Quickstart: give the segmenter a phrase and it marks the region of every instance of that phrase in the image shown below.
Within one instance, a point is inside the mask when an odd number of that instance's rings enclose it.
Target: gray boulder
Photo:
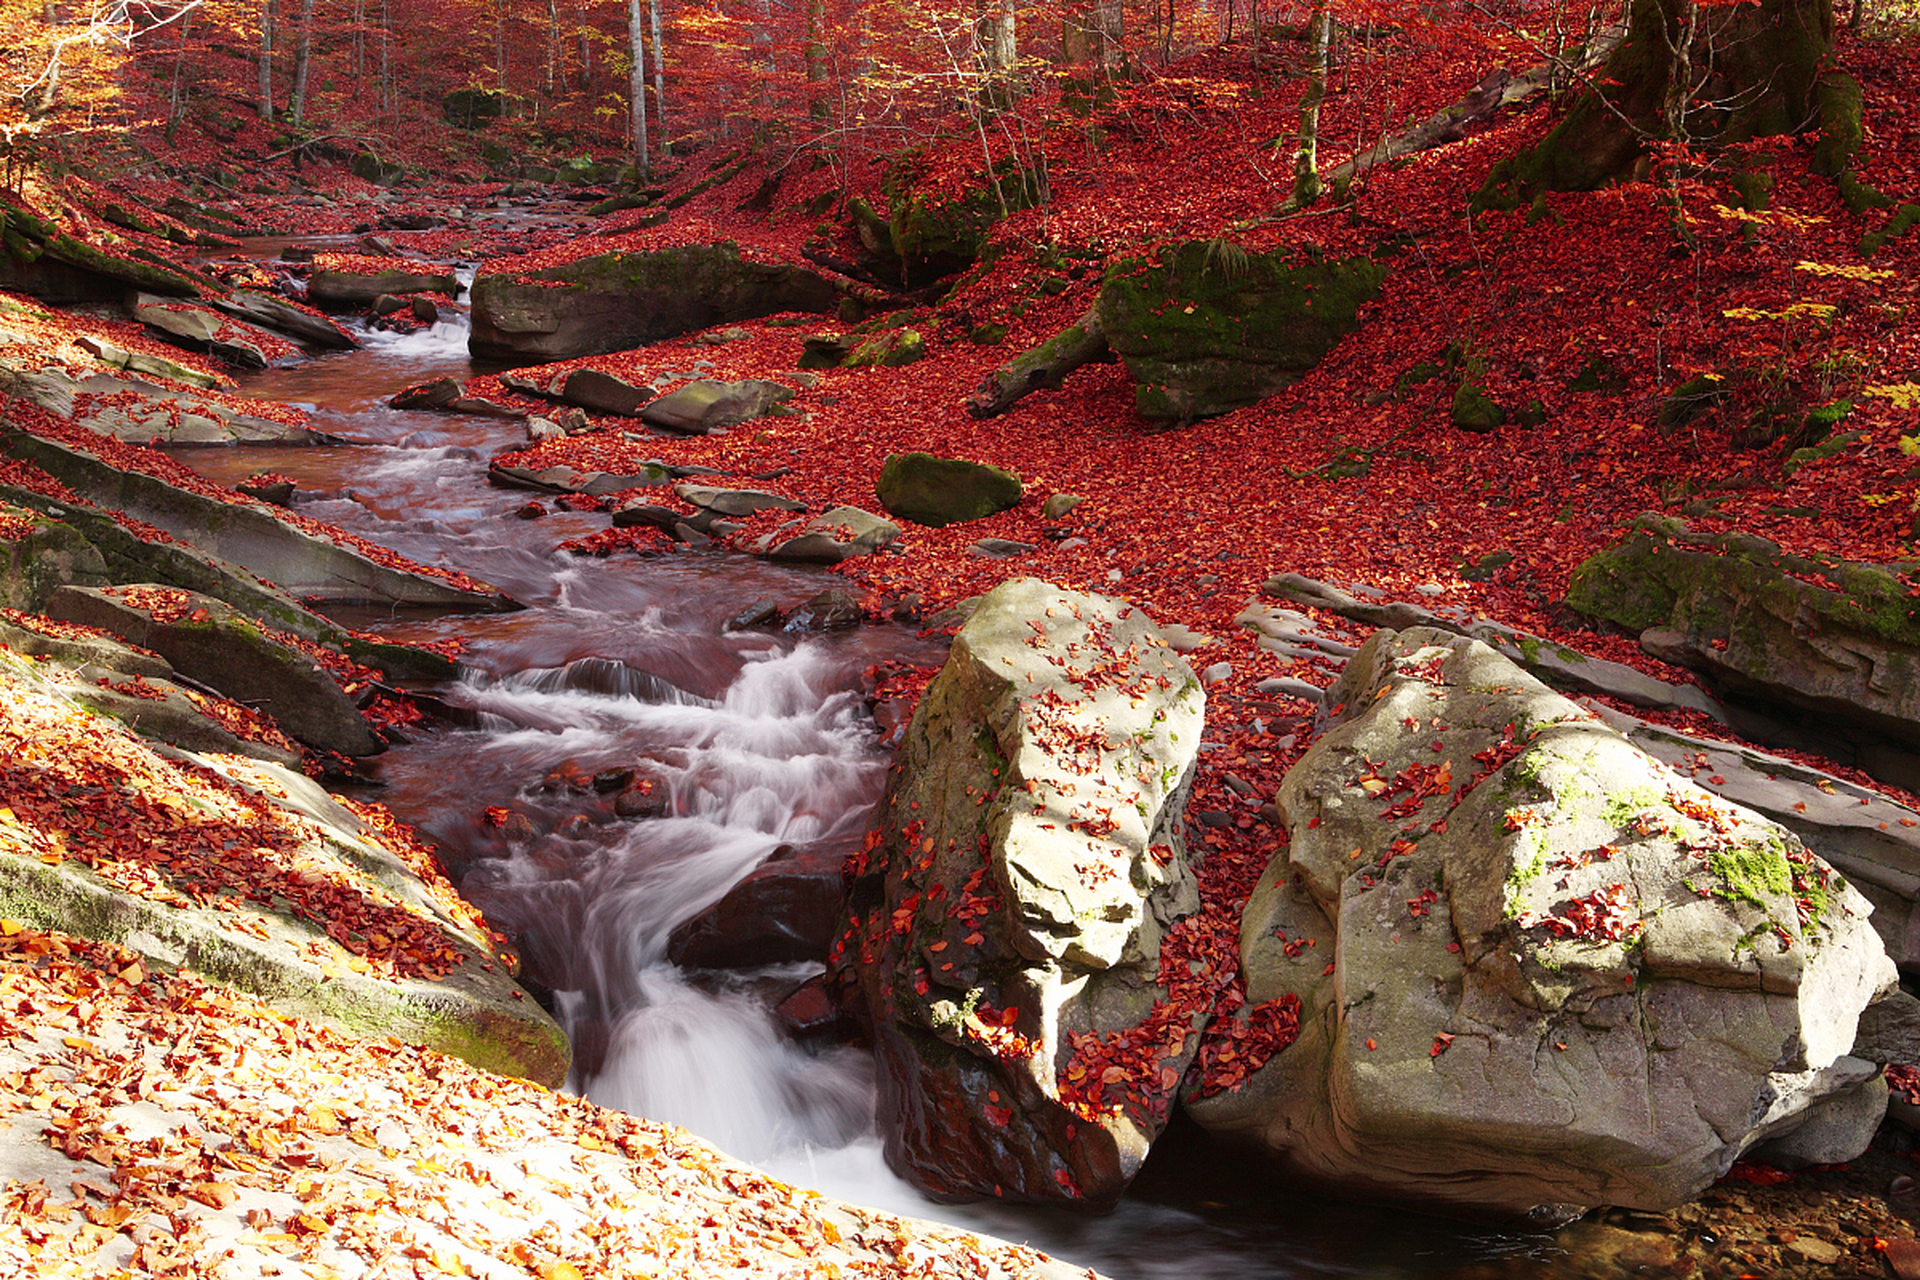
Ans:
[[[259,369],[271,363],[267,353],[276,349],[283,340],[205,304],[141,294],[137,296],[133,307],[134,317],[149,329],[175,344],[197,351],[203,350],[237,367]]]
[[[316,438],[306,426],[240,413],[215,400],[162,388],[140,379],[95,372],[79,381],[60,368],[26,369],[0,360],[0,392],[17,395],[98,434],[129,443],[209,444],[308,444]],[[129,361],[162,376],[173,376],[155,367],[166,362],[129,356]],[[118,350],[100,343],[102,352]]]
[[[532,272],[505,271],[480,275],[474,282],[472,352],[478,356],[526,364],[631,349],[726,322],[788,311],[827,312],[839,303],[839,285],[805,267],[744,260],[735,243],[675,246],[652,252],[611,252]]]
[[[851,506],[838,506],[801,524],[782,529],[760,540],[755,550],[771,559],[801,563],[833,564],[853,556],[875,554],[893,543],[902,534],[899,526],[876,515]]]
[[[1189,1102],[1205,1127],[1260,1142],[1299,1172],[1380,1194],[1550,1222],[1598,1204],[1665,1210],[1701,1192],[1743,1152],[1802,1125],[1816,1105],[1870,1081],[1878,1067],[1851,1056],[1859,1013],[1895,980],[1864,899],[1785,828],[1700,790],[1480,643],[1434,629],[1375,634],[1329,693],[1336,723],[1287,774],[1276,799],[1288,827],[1287,851],[1269,866],[1242,916],[1241,957],[1250,1001],[1294,994],[1301,1002],[1299,1038],[1236,1089]]]
[[[1019,504],[1023,492],[1020,480],[1010,472],[987,463],[915,452],[888,455],[876,484],[876,494],[884,510],[896,517],[932,528],[986,517]]]
[[[1197,1052],[1204,1013],[1171,999],[1160,975],[1161,942],[1175,921],[1198,908],[1198,893],[1179,832],[1201,733],[1204,696],[1191,671],[1141,612],[1121,602],[1018,579],[983,596],[915,712],[889,785],[873,847],[856,859],[848,929],[835,958],[871,1020],[880,1078],[880,1118],[890,1164],[938,1199],[990,1197],[1036,1202],[1109,1204],[1120,1195],[1169,1115],[1173,1087]],[[1100,1063],[1108,1052],[1139,1059],[1121,1079]]]
[[[175,588],[136,585],[101,588],[65,587],[54,593],[46,605],[49,616],[106,630],[139,647],[155,651],[179,673],[237,701],[250,703],[271,717],[288,735],[316,749],[354,757],[379,754],[386,746],[331,675],[311,655],[214,598]]]
[[[683,434],[702,435],[760,417],[794,396],[794,389],[783,384],[757,379],[730,381],[695,379],[643,405],[637,415],[649,425]]]
[[[655,394],[653,387],[633,383],[610,373],[590,368],[572,370],[562,375],[554,385],[559,399],[592,412],[630,417],[638,416],[640,410]]]
[[[805,512],[806,505],[796,500],[758,490],[722,488],[712,486],[685,483],[674,486],[675,494],[690,505],[721,517],[745,517],[767,510]]]
[[[106,564],[97,548],[69,524],[34,507],[18,506],[0,500],[0,607],[36,613],[54,592],[66,585],[102,586],[109,581]]]

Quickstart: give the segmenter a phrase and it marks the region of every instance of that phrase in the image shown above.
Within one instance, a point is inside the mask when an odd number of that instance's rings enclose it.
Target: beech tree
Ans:
[[[1830,133],[1858,135],[1859,90],[1852,78],[1832,69],[1834,22],[1831,0],[1632,0],[1625,38],[1550,135],[1535,148],[1496,169],[1487,189],[1520,199],[1540,189],[1583,190],[1647,173],[1658,144],[1725,144],[1822,126]]]

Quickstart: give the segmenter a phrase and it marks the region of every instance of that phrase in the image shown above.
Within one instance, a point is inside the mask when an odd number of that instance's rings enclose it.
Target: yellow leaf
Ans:
[[[231,1206],[238,1199],[238,1191],[231,1183],[209,1181],[198,1184],[188,1194],[193,1199],[212,1208],[222,1210]]]
[[[0,920],[0,936],[11,937],[18,935],[25,930],[27,926],[19,920],[9,918]]]
[[[583,1273],[571,1263],[562,1261],[540,1264],[537,1271],[541,1280],[585,1280]]]

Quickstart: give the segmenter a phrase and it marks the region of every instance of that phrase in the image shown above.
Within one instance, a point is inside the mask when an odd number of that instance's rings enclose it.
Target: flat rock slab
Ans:
[[[473,590],[452,581],[407,569],[398,557],[384,564],[357,550],[305,531],[267,508],[239,505],[175,486],[148,472],[120,470],[91,454],[17,430],[0,429],[0,453],[40,466],[89,504],[118,511],[158,527],[207,555],[239,566],[278,585],[282,592],[326,601],[428,606],[460,610],[508,610],[520,607],[498,590],[480,584]]]
[[[299,422],[289,423],[236,412],[224,404],[136,379],[97,372],[78,380],[61,368],[25,369],[0,362],[0,390],[26,399],[51,413],[104,436],[135,444],[160,443],[225,445],[254,443],[303,444],[315,442],[315,434]],[[159,361],[128,357],[150,370]],[[97,344],[103,351],[118,351],[104,344]]]
[[[757,490],[725,488],[713,486],[683,483],[674,486],[675,495],[691,505],[724,517],[744,517],[768,510],[794,512],[805,512],[806,504],[783,496]]]
[[[134,317],[149,329],[170,341],[192,350],[203,350],[237,367],[255,369],[267,368],[272,362],[271,352],[285,349],[276,335],[265,333],[208,305],[139,294],[133,308]]]
[[[900,526],[875,514],[849,506],[837,506],[795,527],[785,527],[760,540],[755,550],[770,559],[798,563],[834,564],[852,556],[876,554],[893,544],[902,534]]]
[[[328,318],[302,309],[282,299],[250,290],[235,290],[228,295],[211,299],[212,305],[229,314],[285,335],[310,347],[343,350],[358,348],[360,344],[355,336]]]
[[[188,368],[174,361],[142,352],[128,351],[102,339],[90,336],[76,338],[76,345],[93,355],[104,365],[116,370],[156,377],[204,389],[229,388],[234,385],[231,379],[200,370]]]
[[[356,271],[323,268],[315,270],[310,278],[308,296],[313,305],[348,310],[370,306],[382,294],[436,293],[449,297],[456,297],[460,289],[453,274],[425,269],[417,270]]]
[[[66,587],[55,593],[46,606],[53,617],[107,630],[130,643],[159,653],[175,670],[233,699],[257,706],[294,738],[314,748],[354,757],[383,752],[385,745],[331,675],[306,652],[274,636],[221,601],[181,589],[152,586],[121,586],[104,588]]]
[[[538,469],[495,464],[487,471],[489,482],[501,487],[525,489],[542,492],[576,493],[599,497],[630,489],[660,487],[668,484],[672,477],[666,468],[649,466],[640,474],[616,475],[595,471],[583,471],[569,466],[561,465]]]
[[[709,434],[762,416],[794,396],[795,389],[780,383],[754,379],[735,381],[696,379],[652,400],[639,410],[639,417],[649,425],[681,434],[694,435]]]
[[[0,916],[132,947],[156,970],[186,969],[271,999],[283,1013],[317,1019],[359,1036],[393,1037],[465,1058],[479,1066],[556,1085],[564,1079],[570,1055],[561,1030],[508,978],[475,914],[460,907],[443,880],[431,887],[397,851],[371,837],[362,820],[302,774],[262,761],[155,750],[118,726],[95,724],[90,749],[104,776],[142,777],[154,791],[141,806],[162,847],[178,846],[173,859],[155,859],[151,878],[121,886],[89,866],[89,835],[74,832],[57,844],[35,821],[40,774],[30,768],[16,780],[14,821],[0,826]],[[49,681],[0,663],[6,725],[44,741],[70,741],[74,713]],[[438,954],[440,977],[395,968],[384,975],[330,938],[327,926],[352,923]],[[217,907],[197,891],[190,868],[196,856],[247,866],[246,881],[278,909],[234,893]],[[194,812],[210,823],[223,806],[253,810],[223,855],[190,848],[220,832],[194,832]],[[162,788],[180,797],[178,810],[157,803]],[[175,866],[183,875],[178,888],[170,885]]]
[[[637,385],[616,375],[593,369],[576,369],[563,374],[554,384],[554,394],[561,400],[592,412],[629,417],[638,416],[641,408],[654,398],[655,389],[647,385]]]

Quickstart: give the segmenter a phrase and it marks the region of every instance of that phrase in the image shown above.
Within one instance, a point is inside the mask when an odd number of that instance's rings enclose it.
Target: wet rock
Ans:
[[[1204,1012],[1169,1009],[1159,980],[1161,943],[1172,923],[1199,905],[1180,830],[1198,746],[1204,701],[1191,671],[1137,608],[1020,579],[984,595],[952,642],[952,657],[921,698],[883,802],[877,845],[855,860],[846,949],[835,961],[859,994],[874,1037],[881,1081],[879,1117],[891,1165],[941,1200],[977,1197],[1095,1205],[1111,1203],[1127,1185],[1168,1113],[1168,1091],[1193,1059]],[[1158,1016],[1170,1047],[1149,1054],[1154,1069],[1116,1081],[1071,1076],[1069,1037],[1125,1038]],[[1122,666],[1114,681],[1083,686],[1064,669],[1109,660]],[[1143,1100],[1107,1110],[1128,1092]]]
[[[133,305],[133,317],[152,331],[177,345],[193,350],[206,352],[237,367],[259,369],[267,367],[270,362],[266,352],[275,348],[275,339],[270,335],[262,335],[250,325],[222,314],[212,307],[171,298],[138,294]]]
[[[888,455],[875,489],[881,505],[892,516],[932,528],[985,517],[1014,506],[1022,499],[1022,485],[1012,473],[986,463],[913,452]]]
[[[762,597],[731,617],[724,626],[727,631],[745,630],[766,627],[777,627],[782,619],[780,607],[772,597]]]
[[[425,295],[416,294],[409,300],[409,311],[414,320],[423,325],[432,325],[440,320],[440,310],[438,304]]]
[[[369,309],[375,317],[384,317],[408,309],[410,304],[407,299],[390,294],[380,294],[372,303]]]
[[[570,466],[558,465],[537,470],[518,466],[506,466],[495,463],[488,468],[488,482],[501,487],[530,489],[539,491],[584,494],[600,498],[628,489],[662,486],[670,481],[667,469],[650,466],[638,474],[616,475],[595,471],[581,471]]]
[[[612,525],[617,528],[648,526],[670,531],[685,518],[684,514],[669,508],[636,500],[630,500],[614,509],[612,516]]]
[[[286,479],[255,483],[244,482],[234,486],[236,491],[283,508],[291,508],[296,489],[294,482]]]
[[[786,527],[760,540],[755,549],[770,559],[800,563],[833,564],[852,556],[874,554],[891,545],[902,533],[898,525],[858,508],[842,506],[832,508],[801,525]]]
[[[345,350],[358,347],[358,339],[326,317],[313,314],[278,298],[255,291],[242,289],[210,299],[212,305],[229,314],[285,335],[310,347]]]
[[[599,771],[593,777],[591,783],[593,791],[600,794],[608,794],[624,790],[632,784],[635,778],[634,770],[629,767],[613,767]]]
[[[821,592],[796,606],[787,617],[783,629],[790,632],[810,631],[819,632],[851,629],[859,626],[865,621],[865,612],[857,598],[845,590],[835,588]]]
[[[316,749],[353,757],[379,754],[385,746],[335,680],[308,654],[267,634],[254,620],[244,617],[222,601],[190,592],[153,587],[64,587],[46,602],[50,616],[101,628],[161,655],[176,671],[235,700],[252,704],[273,718],[286,734]],[[165,601],[164,610],[147,603],[156,597]]]
[[[753,968],[771,964],[825,960],[843,909],[842,864],[848,851],[837,844],[811,846],[776,854],[737,883],[719,902],[672,930],[667,951],[673,963],[684,968]]]
[[[682,434],[703,435],[760,417],[792,397],[795,389],[783,384],[755,379],[728,382],[709,379],[697,379],[648,402],[639,412],[639,418],[652,426]]]
[[[405,389],[391,397],[388,403],[393,408],[407,410],[423,410],[446,409],[467,396],[464,382],[451,377],[440,377]],[[392,299],[398,305],[399,299]]]
[[[1868,903],[1786,829],[1688,783],[1484,645],[1437,629],[1377,632],[1350,662],[1326,700],[1345,710],[1285,777],[1277,798],[1289,839],[1258,884],[1242,918],[1241,959],[1249,1000],[1300,999],[1299,1037],[1235,1089],[1186,1102],[1209,1130],[1262,1143],[1299,1174],[1423,1202],[1547,1221],[1599,1203],[1664,1210],[1701,1192],[1743,1151],[1806,1123],[1816,1103],[1854,1089],[1878,1069],[1850,1055],[1860,1011],[1890,985],[1891,965],[1867,920]]]
[[[427,270],[400,270],[360,271],[336,269],[316,269],[309,279],[308,298],[315,306],[350,311],[367,307],[383,294],[406,295],[417,293],[437,293],[450,298],[457,296],[459,287],[456,278],[450,273]]]
[[[546,440],[563,437],[566,433],[559,424],[547,418],[538,416],[530,416],[526,423],[527,436],[530,443],[539,443]]]
[[[617,795],[614,802],[614,811],[617,817],[628,820],[657,817],[666,814],[667,804],[665,797],[655,794],[655,787],[652,781],[642,779],[628,786]]]
[[[839,293],[833,282],[798,265],[743,260],[736,244],[678,245],[651,253],[611,252],[530,273],[516,271],[481,275],[474,281],[472,351],[479,357],[523,363],[564,360],[586,355],[633,349],[723,323],[787,311],[827,312],[837,304]]]
[[[502,836],[511,844],[523,845],[537,838],[540,832],[527,814],[515,810],[507,816],[501,825]]]
[[[774,1014],[784,1031],[794,1039],[840,1039],[852,1031],[853,1025],[828,990],[826,979],[822,976],[815,976],[795,989],[775,1006]]]

